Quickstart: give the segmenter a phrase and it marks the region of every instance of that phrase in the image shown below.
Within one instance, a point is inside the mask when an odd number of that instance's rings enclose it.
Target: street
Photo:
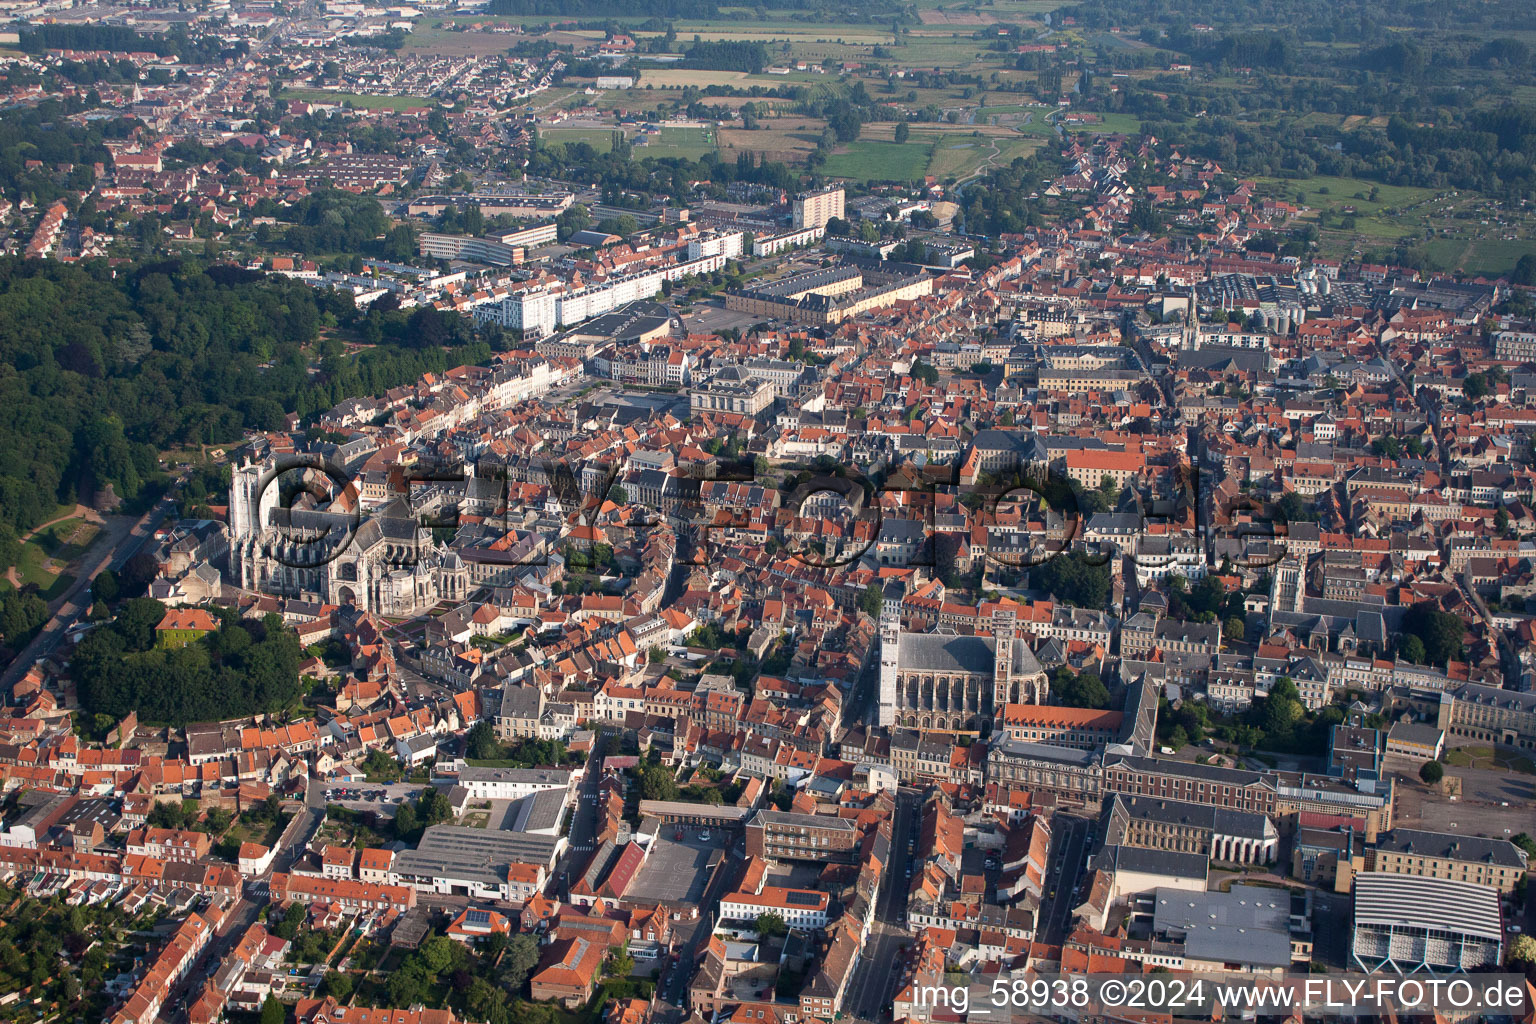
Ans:
[[[1036,940],[1059,946],[1066,938],[1072,910],[1080,901],[1076,894],[1076,887],[1082,877],[1090,822],[1085,819],[1058,814],[1051,819],[1052,842],[1039,912],[1036,934]]]
[[[699,900],[700,916],[692,922],[679,921],[674,924],[674,932],[692,931],[686,943],[675,951],[673,959],[662,968],[662,978],[657,988],[653,1017],[661,1024],[677,1024],[687,1018],[687,987],[698,961],[698,951],[712,933],[715,913],[720,898],[738,887],[745,870],[746,860],[733,852],[734,843],[742,841],[737,836],[726,849],[724,861]]]
[[[922,802],[922,791],[906,786],[898,790],[892,826],[892,854],[876,905],[876,920],[872,925],[860,955],[860,963],[851,982],[846,1003],[857,1021],[878,1022],[890,1003],[899,967],[898,954],[912,939],[901,923],[905,910],[910,879],[906,871],[913,858],[908,852],[908,842],[914,837]]]
[[[568,895],[570,878],[584,869],[592,853],[597,827],[596,821],[597,809],[596,797],[599,786],[603,753],[607,742],[606,733],[599,731],[596,737],[578,788],[568,834],[568,845],[561,855],[550,878],[548,893],[552,898],[565,899]]]

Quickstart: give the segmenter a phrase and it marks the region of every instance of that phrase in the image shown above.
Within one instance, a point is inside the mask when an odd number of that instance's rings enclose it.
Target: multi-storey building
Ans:
[[[840,187],[803,193],[793,198],[791,210],[794,229],[824,228],[829,220],[835,218],[842,219],[845,215],[845,190]]]
[[[767,886],[757,893],[741,891],[722,896],[719,905],[719,916],[724,921],[755,921],[762,913],[777,914],[789,928],[818,929],[826,926],[830,901],[827,893],[815,890],[797,889]]]
[[[1509,841],[1475,836],[1395,828],[1378,835],[1375,844],[1366,853],[1367,870],[1453,880],[1488,886],[1510,894],[1528,869],[1528,858],[1525,852]]]
[[[1121,712],[1045,705],[1006,704],[1001,711],[1003,732],[1012,739],[1028,742],[1069,747],[1092,751],[1116,740],[1123,725],[1124,716]]]
[[[801,860],[846,863],[855,860],[860,835],[852,820],[837,817],[765,810],[760,810],[747,822],[745,848],[747,854],[771,860]]]
[[[1536,748],[1536,693],[1524,693],[1476,684],[1465,684],[1452,691],[1441,692],[1437,726],[1447,732],[1447,745],[1454,746],[1457,739],[1499,743],[1530,749]]]

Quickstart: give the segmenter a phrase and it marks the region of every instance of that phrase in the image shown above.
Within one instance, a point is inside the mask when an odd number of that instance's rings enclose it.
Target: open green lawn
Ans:
[[[1003,137],[976,138],[949,136],[935,141],[927,172],[939,179],[968,177],[984,165],[992,167],[1005,167],[1018,157],[1026,157],[1038,147],[1036,141]]]
[[[1260,178],[1256,180],[1263,191],[1289,199],[1299,192],[1303,194],[1305,205],[1317,208],[1348,205],[1353,206],[1360,215],[1374,214],[1388,208],[1398,208],[1427,200],[1436,194],[1434,189],[1400,186],[1382,185],[1365,180],[1320,175],[1302,179],[1276,178]],[[1377,189],[1377,197],[1373,200],[1369,198],[1372,188]]]
[[[696,159],[717,148],[717,136],[714,127],[667,127],[661,128],[660,132],[645,137],[645,145],[635,146],[635,156],[660,158],[675,157]]]
[[[50,601],[64,593],[75,579],[67,570],[67,566],[87,550],[99,531],[98,527],[80,518],[71,518],[54,524],[40,531],[23,545],[21,558],[16,570],[22,586],[35,583],[43,600]]]
[[[613,147],[615,129],[601,128],[564,128],[556,127],[539,128],[539,139],[546,144],[567,144],[581,142],[586,143],[599,152],[609,152]]]
[[[1302,204],[1320,213],[1305,215],[1310,218],[1327,213],[1327,225],[1320,234],[1320,247],[1324,255],[1346,257],[1367,250],[1400,245],[1421,245],[1439,267],[1492,275],[1508,273],[1523,254],[1536,253],[1536,221],[1513,209],[1491,209],[1488,200],[1469,192],[1456,194],[1427,188],[1382,185],[1359,179],[1320,176],[1304,179],[1258,178],[1261,191],[1292,201],[1300,194]],[[1345,217],[1354,217],[1353,227],[1343,227]]]
[[[1481,746],[1451,749],[1445,752],[1442,759],[1447,764],[1458,767],[1474,767],[1486,769],[1499,769],[1510,770],[1526,774],[1536,774],[1536,765],[1529,757],[1501,748]]]
[[[438,101],[426,97],[402,95],[378,95],[350,93],[320,89],[289,89],[282,92],[282,99],[345,105],[360,109],[383,109],[398,111],[420,107],[435,107]]]
[[[823,169],[827,176],[876,181],[920,181],[927,172],[933,148],[933,142],[910,139],[905,143],[866,141],[856,141],[828,158]]]
[[[1472,274],[1499,275],[1509,273],[1524,254],[1536,254],[1536,238],[1517,239],[1483,238],[1469,240],[1453,238],[1437,238],[1427,243],[1429,251],[1447,266],[1463,269]]]
[[[1082,124],[1064,124],[1063,127],[1070,132],[1105,133],[1123,133],[1132,134],[1141,132],[1141,120],[1133,115],[1117,113],[1100,114],[1100,120],[1092,123]]]

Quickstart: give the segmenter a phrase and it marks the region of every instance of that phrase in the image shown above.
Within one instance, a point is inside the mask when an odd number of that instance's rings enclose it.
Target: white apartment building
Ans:
[[[738,892],[722,896],[720,904],[720,920],[752,922],[761,914],[769,912],[778,914],[789,928],[810,929],[824,928],[827,924],[829,901],[827,893],[815,890],[764,887],[761,893]]]

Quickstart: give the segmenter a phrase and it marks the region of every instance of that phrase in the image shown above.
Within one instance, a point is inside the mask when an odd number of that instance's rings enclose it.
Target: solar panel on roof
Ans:
[[[820,894],[811,892],[801,891],[792,891],[787,894],[787,903],[794,905],[819,905],[820,901]]]
[[[488,925],[490,921],[490,917],[489,912],[482,910],[468,910],[466,917],[466,922],[470,924],[484,925]]]

